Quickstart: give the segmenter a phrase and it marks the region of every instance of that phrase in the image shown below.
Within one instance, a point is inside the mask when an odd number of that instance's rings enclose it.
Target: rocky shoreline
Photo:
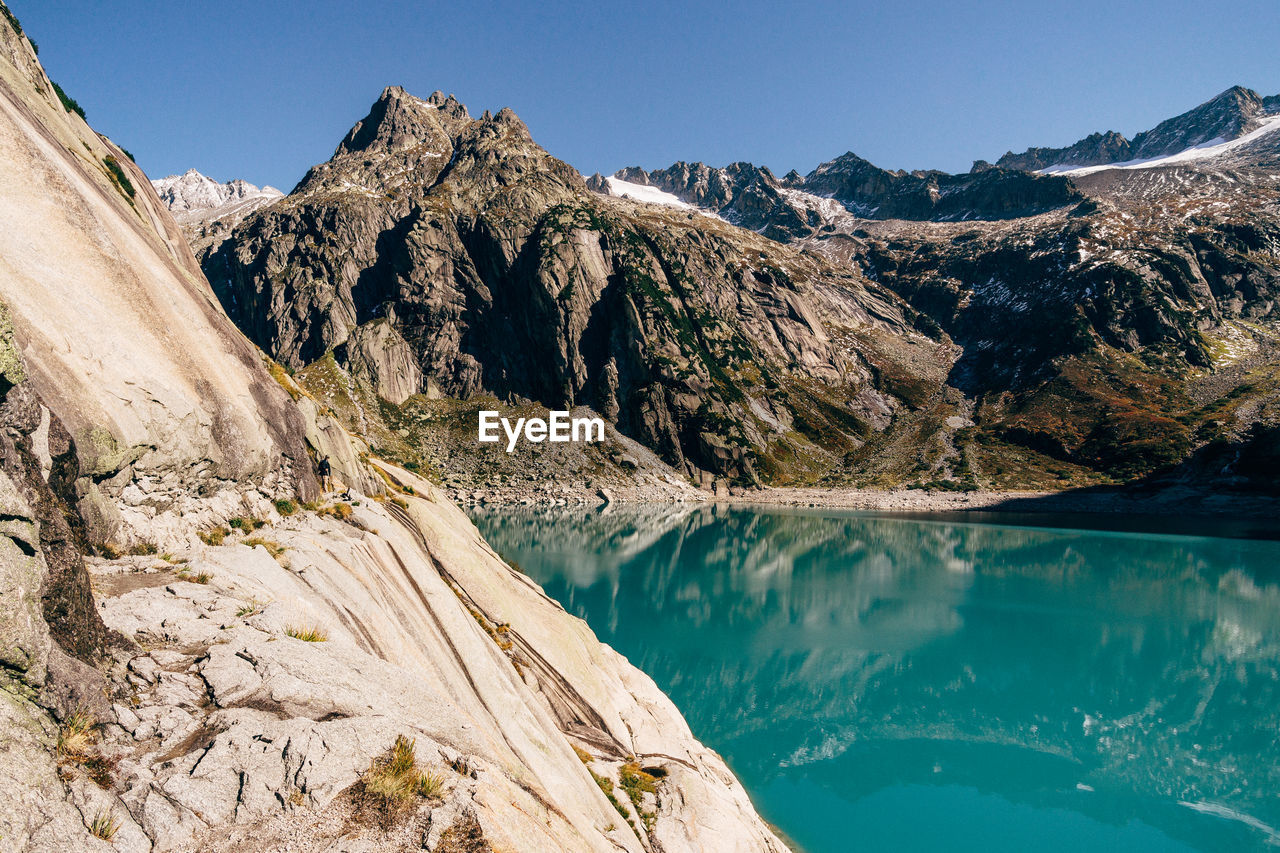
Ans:
[[[983,490],[966,492],[923,489],[872,489],[848,487],[774,487],[751,489],[724,486],[708,491],[664,481],[626,487],[547,482],[538,487],[458,489],[448,490],[449,497],[462,506],[601,506],[610,504],[663,503],[723,503],[731,505],[839,509],[881,512],[920,513],[983,512],[1046,513],[1089,513],[1111,515],[1138,515],[1224,517],[1267,520],[1280,517],[1280,500],[1273,496],[1238,493],[1212,493],[1181,486],[1145,489],[1088,489],[1055,492],[1047,491]]]

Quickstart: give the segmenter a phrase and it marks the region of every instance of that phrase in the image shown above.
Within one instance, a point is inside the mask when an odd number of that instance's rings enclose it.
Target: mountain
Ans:
[[[1183,114],[1167,120],[1129,140],[1114,131],[1093,134],[1067,148],[1032,148],[1020,154],[1008,152],[995,162],[997,167],[1033,171],[1067,171],[1066,167],[1083,167],[1168,157],[1197,147],[1230,142],[1256,130],[1270,118],[1280,114],[1280,96],[1265,98],[1252,90],[1239,86],[1233,86],[1212,99]]]
[[[596,183],[597,190],[619,195],[636,192],[635,187],[653,187],[686,202],[715,213],[728,221],[779,239],[802,236],[842,218],[942,221],[1005,219],[1037,214],[1074,204],[1083,198],[1066,179],[1028,175],[1024,172],[991,169],[965,175],[950,175],[936,171],[910,172],[884,170],[850,152],[820,165],[805,177],[792,172],[779,181],[769,169],[741,162],[715,169],[704,164],[679,162],[667,169],[648,172],[635,166],[618,171],[607,186]]]
[[[184,231],[194,251],[200,251],[219,241],[237,224],[249,214],[284,197],[282,192],[270,186],[259,187],[242,180],[232,180],[225,183],[219,183],[192,168],[180,176],[174,175],[151,182],[161,200]]]
[[[951,348],[942,369],[941,396],[902,411],[826,476],[866,484],[908,480],[1052,487],[1087,482],[1126,482],[1153,476],[1199,485],[1262,487],[1266,478],[1243,460],[1274,457],[1280,350],[1275,302],[1280,281],[1280,214],[1273,174],[1280,156],[1280,100],[1236,88],[1129,141],[1116,134],[1094,134],[1070,149],[1029,151],[1025,159],[978,165],[966,176],[887,172],[849,153],[807,174],[776,179],[766,168],[740,163],[721,169],[681,162],[666,170],[625,169],[593,185],[611,194],[643,186],[818,255],[897,294],[918,312],[913,324]],[[1044,176],[1006,167],[1050,165]],[[1111,164],[1113,157],[1151,158]]]
[[[468,468],[475,442],[463,436],[429,459],[414,447],[437,441],[424,425],[449,410],[417,394],[461,401],[493,394],[510,406],[590,407],[695,485],[711,475],[744,484],[805,482],[1056,488],[1164,476],[1252,488],[1264,482],[1237,465],[1264,443],[1275,412],[1277,216],[1268,170],[1268,117],[1240,118],[1229,159],[1185,157],[1165,168],[1087,170],[1067,177],[993,167],[963,175],[887,171],[849,153],[802,176],[741,163],[718,169],[694,162],[585,179],[539,147],[510,110],[474,119],[458,101],[438,93],[424,101],[391,87],[353,128],[328,162],[315,166],[288,197],[249,217],[200,261],[228,313],[254,341],[294,370],[333,354],[333,370],[376,392],[392,409],[346,404],[350,424],[372,422],[406,463]],[[1256,102],[1242,95],[1162,125],[1142,139],[1197,140]],[[500,460],[470,485],[525,476]],[[352,380],[325,376],[322,387],[337,388]]]
[[[46,75],[15,16],[0,2],[0,335],[0,735],[0,773],[6,781],[0,848],[31,853],[73,851],[410,850],[694,851],[719,848],[780,853],[786,849],[761,820],[723,760],[697,742],[676,708],[655,685],[488,547],[465,515],[428,480],[383,459],[242,335],[223,312],[165,205],[123,150],[93,131]],[[322,495],[312,467],[319,458],[330,459],[337,490]]]
[[[896,366],[895,348],[930,350],[938,344],[910,331],[915,313],[887,291],[822,259],[697,212],[599,196],[573,169],[541,149],[510,109],[472,119],[464,106],[438,92],[425,101],[394,87],[386,89],[326,162],[313,167],[288,197],[246,218],[219,247],[202,255],[203,267],[227,311],[249,337],[289,368],[300,369],[333,352],[338,367],[388,390],[390,404],[407,403],[410,391],[429,391],[460,399],[489,393],[509,402],[536,401],[556,409],[587,405],[695,482],[706,472],[745,483],[812,476],[857,446],[904,404],[884,377],[912,369]]]

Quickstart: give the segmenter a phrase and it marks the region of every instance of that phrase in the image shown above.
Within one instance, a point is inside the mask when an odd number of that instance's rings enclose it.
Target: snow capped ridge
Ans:
[[[219,218],[218,214],[206,215],[225,207],[242,207],[249,203],[257,202],[256,207],[260,207],[284,196],[280,190],[269,186],[260,187],[239,179],[219,183],[194,169],[190,169],[181,175],[173,175],[151,182],[163,202],[180,222],[197,218],[204,220]]]
[[[181,175],[173,175],[151,182],[161,201],[170,211],[185,234],[194,251],[198,252],[212,243],[220,240],[248,215],[281,199],[286,195],[274,187],[266,186],[260,187],[238,178],[221,184],[192,168]]]
[[[1065,148],[1030,148],[1021,153],[1008,152],[996,161],[996,166],[1048,174],[1088,174],[1072,170],[1104,166],[1136,167],[1177,156],[1187,159],[1201,159],[1224,153],[1218,146],[1248,137],[1252,140],[1280,111],[1280,95],[1265,97],[1243,86],[1233,86],[1205,102],[1129,139],[1113,131],[1092,134]],[[1192,151],[1201,152],[1193,156],[1181,156]],[[986,162],[977,161],[975,169]]]
[[[1080,176],[1110,169],[1141,169],[1161,167],[1220,157],[1245,148],[1280,129],[1280,115],[1271,115],[1261,120],[1259,127],[1234,139],[1217,137],[1170,155],[1080,167],[1068,164],[1058,164],[1038,170],[1039,174],[1052,174]]]

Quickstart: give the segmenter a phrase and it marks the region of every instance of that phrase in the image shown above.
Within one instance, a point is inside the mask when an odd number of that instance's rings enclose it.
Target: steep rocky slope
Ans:
[[[390,87],[342,142],[331,160],[312,169],[287,198],[251,216],[201,262],[229,314],[251,338],[289,368],[299,369],[332,351],[338,364],[398,405],[417,391],[463,398],[482,393],[559,408],[588,405],[688,477],[708,472],[742,481],[811,477],[860,443],[902,404],[879,377],[877,337],[884,334],[908,348],[933,344],[910,331],[914,313],[892,294],[822,260],[705,215],[592,194],[579,174],[541,149],[509,109],[473,120],[460,103],[439,93],[424,101]]]
[[[1246,87],[1234,86],[1195,108],[1138,134],[1130,141],[1117,132],[1095,133],[1066,148],[1032,148],[1019,154],[1008,152],[995,162],[997,167],[1033,171],[1066,167],[1081,167],[1166,157],[1192,148],[1236,139],[1258,128],[1262,122],[1280,112],[1280,96],[1264,97]]]
[[[659,172],[620,171],[615,178],[668,191],[676,202],[702,206],[778,239],[815,251],[895,292],[920,313],[916,325],[949,345],[951,354],[932,375],[915,371],[915,406],[844,459],[829,479],[878,484],[915,480],[950,486],[1059,487],[1094,482],[1127,481],[1163,472],[1192,483],[1267,488],[1275,463],[1253,464],[1271,458],[1278,410],[1280,223],[1274,170],[1280,150],[1275,101],[1238,87],[1129,141],[1096,135],[1069,149],[999,166],[1060,166],[1067,204],[1013,217],[961,195],[965,208],[957,222],[937,222],[926,208],[883,215],[858,199],[884,185],[883,174],[849,154],[806,176],[775,180],[767,170],[741,163],[722,170],[684,163]],[[989,176],[1002,190],[1040,177],[980,164],[965,180]],[[1156,158],[1104,166],[1115,157]],[[821,186],[822,196],[788,188]]]
[[[284,194],[271,186],[258,187],[240,179],[219,183],[192,169],[181,175],[174,175],[151,182],[160,198],[182,228],[194,252],[201,252],[220,241],[234,226],[251,213],[280,199]]]
[[[6,167],[0,182],[0,300],[6,307],[33,394],[61,419],[74,442],[83,475],[76,485],[81,510],[98,528],[99,536],[128,544],[131,517],[154,523],[181,513],[190,490],[241,492],[248,481],[285,494],[314,487],[298,419],[288,396],[266,372],[261,355],[225,317],[178,230],[142,173],[120,149],[91,130],[78,115],[65,109],[26,41],[7,25],[0,28],[0,142]],[[118,511],[111,505],[128,495],[128,510]]]
[[[8,605],[0,616],[0,772],[7,786],[0,822],[0,850],[703,850],[782,851],[723,762],[696,741],[677,711],[652,683],[492,553],[463,515],[430,485],[406,470],[371,460],[369,449],[239,334],[222,312],[151,186],[117,149],[64,109],[17,24],[0,4],[0,263],[0,588]],[[317,500],[311,455],[329,455],[346,497]]]
[[[698,485],[710,474],[741,481],[1058,488],[1173,473],[1193,481],[1253,487],[1266,480],[1241,467],[1275,426],[1275,165],[1274,101],[1237,88],[1136,138],[1090,137],[1060,159],[1061,176],[981,165],[968,175],[889,172],[848,153],[801,177],[739,162],[723,169],[690,162],[651,172],[633,168],[584,180],[535,145],[510,112],[473,121],[461,105],[438,94],[426,102],[390,88],[327,163],[317,166],[287,199],[249,219],[201,262],[232,317],[255,341],[295,369],[330,353],[355,386],[374,390],[383,421],[400,423],[397,459],[430,467],[439,457],[422,453],[420,398],[495,396],[515,406],[591,407]],[[1083,163],[1136,152],[1163,158],[1115,168]],[[475,442],[454,441],[445,458],[471,458]],[[490,474],[503,482],[520,478],[519,465],[497,466]]]

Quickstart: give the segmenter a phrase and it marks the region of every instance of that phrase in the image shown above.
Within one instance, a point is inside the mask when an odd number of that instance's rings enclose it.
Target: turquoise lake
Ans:
[[[475,521],[490,543],[657,682],[684,713],[697,737],[724,756],[765,818],[802,851],[1206,851],[1273,850],[1280,836],[1280,540],[1069,528],[1079,520],[1037,515],[1035,526],[809,511],[648,506],[607,510],[477,511]]]

